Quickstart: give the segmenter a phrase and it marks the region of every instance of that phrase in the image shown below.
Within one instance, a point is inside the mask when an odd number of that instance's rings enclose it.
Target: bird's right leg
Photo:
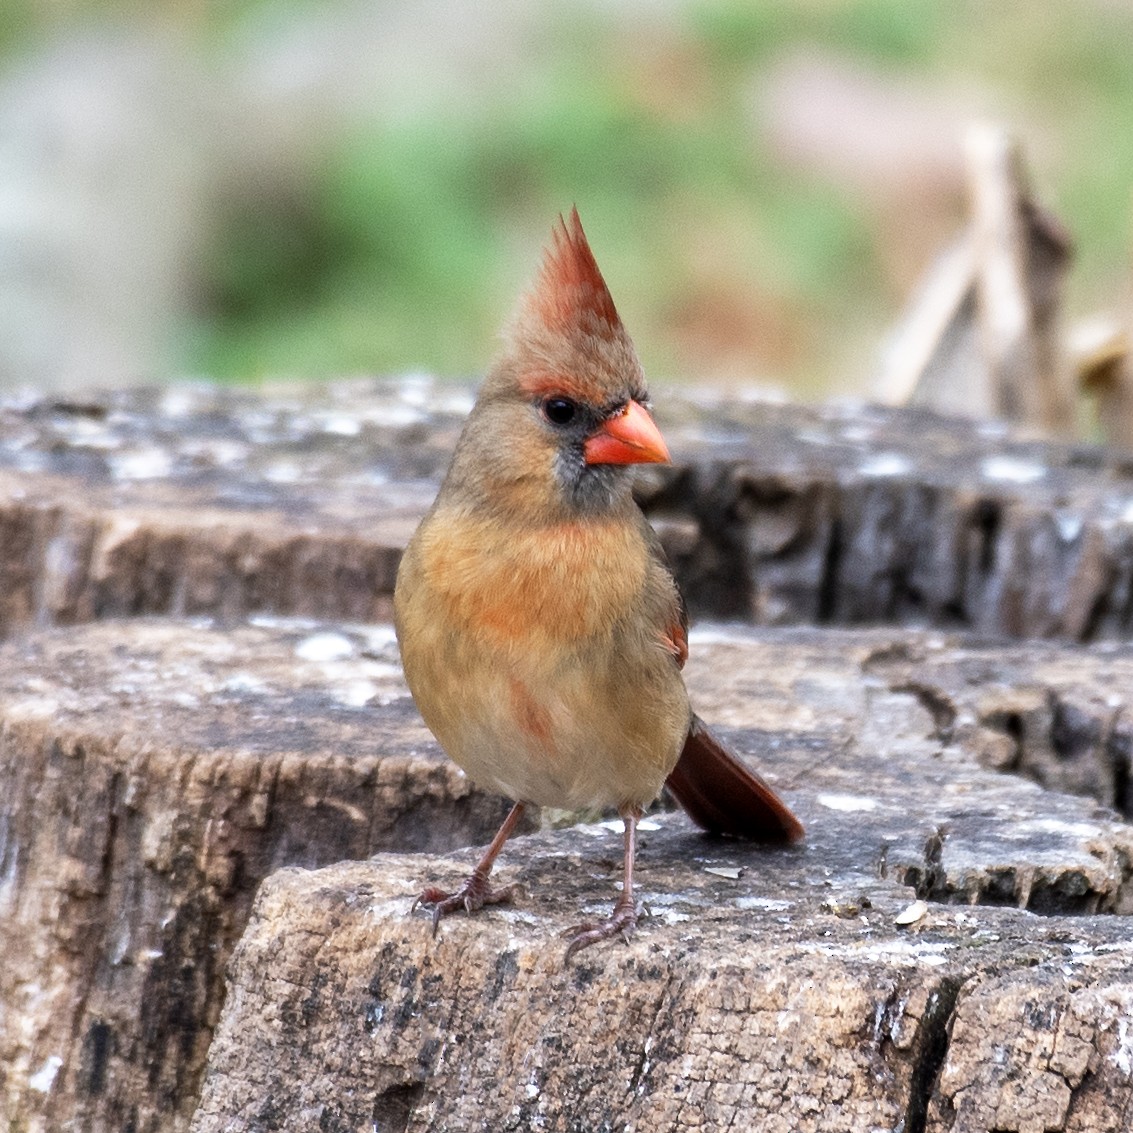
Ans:
[[[454,892],[450,893],[435,887],[426,888],[415,901],[411,912],[421,905],[433,907],[432,924],[434,937],[443,917],[462,908],[469,914],[486,905],[509,903],[512,898],[515,886],[510,886],[497,890],[491,888],[488,878],[495,861],[525,811],[525,804],[516,802],[475,868],[460,888]]]

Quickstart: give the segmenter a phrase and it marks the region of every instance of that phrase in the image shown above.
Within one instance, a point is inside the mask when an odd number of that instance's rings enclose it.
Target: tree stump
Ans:
[[[663,537],[694,613],[761,624],[817,623],[821,629],[701,630],[687,671],[696,706],[791,796],[810,828],[803,848],[777,853],[703,841],[675,816],[644,834],[642,881],[654,913],[632,945],[587,952],[564,974],[556,931],[610,903],[618,839],[602,826],[542,835],[509,848],[503,866],[528,889],[517,908],[444,923],[437,943],[405,909],[425,881],[456,879],[471,859],[426,857],[488,840],[507,804],[477,791],[436,751],[403,688],[387,616],[399,552],[433,494],[470,401],[468,389],[411,381],[261,395],[192,387],[0,406],[0,648],[0,1123],[17,1130],[187,1131],[211,1056],[198,1129],[489,1127],[605,1128],[612,1121],[673,1130],[767,1114],[768,1128],[1094,1129],[1129,1107],[1122,927],[1131,904],[1129,831],[1104,806],[1130,814],[1133,593],[1133,466],[1101,450],[1056,446],[923,412],[656,398],[677,463],[641,478],[638,497]],[[234,974],[220,1037],[209,1045],[225,1001],[224,972],[266,877]],[[373,864],[329,866],[381,852]]]
[[[922,411],[852,407],[824,409],[683,397],[661,390],[655,400],[676,463],[651,470],[640,480],[639,499],[661,534],[694,615],[766,624],[894,624],[1087,641],[1133,637],[1133,464],[1118,452],[1043,443],[994,423],[970,423]],[[0,635],[42,626],[142,614],[239,616],[260,612],[361,620],[387,618],[399,553],[436,490],[472,395],[468,388],[411,382],[348,382],[275,397],[188,386],[0,408]]]
[[[50,632],[0,646],[0,1032],[0,1124],[10,1129],[184,1130],[194,1105],[211,1036],[223,999],[225,962],[243,929],[258,883],[283,865],[314,866],[391,849],[447,849],[489,839],[508,808],[500,798],[480,792],[437,750],[406,696],[390,627],[320,631],[309,626],[247,626],[219,631],[203,625],[136,620]]]
[[[789,1133],[865,1130],[1120,1130],[1133,1105],[1127,1013],[1133,986],[1126,915],[1133,907],[1133,831],[1090,803],[982,769],[970,732],[946,730],[931,669],[917,690],[877,665],[909,644],[904,634],[779,633],[695,639],[689,665],[697,705],[784,790],[809,827],[804,844],[780,851],[702,836],[680,815],[663,816],[643,832],[638,876],[649,915],[631,944],[611,943],[564,962],[564,929],[609,907],[620,862],[617,823],[518,838],[505,853],[501,874],[525,893],[515,906],[445,920],[435,941],[426,917],[409,913],[414,894],[427,882],[454,883],[474,864],[474,852],[446,857],[395,855],[313,871],[283,870],[266,881],[233,963],[230,997],[214,1046],[193,1133],[287,1130],[621,1129],[664,1130],[751,1128]],[[986,678],[1026,662],[990,647],[978,653]],[[920,638],[944,667],[972,659],[964,646]],[[1109,661],[1076,650],[1067,663],[1083,677]]]

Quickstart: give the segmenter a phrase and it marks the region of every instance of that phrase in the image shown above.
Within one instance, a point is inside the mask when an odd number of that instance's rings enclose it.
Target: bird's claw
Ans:
[[[634,934],[639,917],[644,913],[648,915],[643,906],[628,902],[619,901],[615,906],[610,917],[602,921],[583,923],[566,930],[560,935],[570,941],[564,959],[567,964],[577,952],[591,945],[620,935],[626,944],[630,943]]]
[[[484,875],[474,872],[457,890],[451,893],[436,887],[428,887],[416,898],[410,912],[415,912],[419,906],[432,906],[432,935],[436,936],[440,921],[446,916],[463,908],[468,915],[485,906],[508,903],[514,898],[515,885],[493,890]]]

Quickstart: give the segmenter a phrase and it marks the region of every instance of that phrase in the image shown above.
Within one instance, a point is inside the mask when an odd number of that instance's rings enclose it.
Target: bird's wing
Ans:
[[[698,825],[709,832],[732,835],[766,843],[789,843],[799,840],[804,834],[803,826],[775,791],[711,732],[694,713],[681,755],[666,784],[681,806]],[[660,640],[673,657],[679,669],[683,667],[688,656],[688,616],[683,598],[674,580],[672,588],[673,599]],[[650,527],[648,536],[651,552],[656,562],[671,577],[671,571],[660,540]]]
[[[663,624],[659,632],[660,643],[673,657],[679,669],[683,669],[688,656],[688,614],[683,597],[677,585],[662,544],[656,533],[642,516],[642,526],[654,567],[666,580]]]

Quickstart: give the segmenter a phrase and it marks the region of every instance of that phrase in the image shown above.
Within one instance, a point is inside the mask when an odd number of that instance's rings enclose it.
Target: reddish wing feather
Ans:
[[[661,644],[673,657],[679,669],[683,669],[689,655],[688,636],[688,616],[682,593],[674,583],[674,604],[669,623],[660,635]],[[642,517],[643,530],[653,557],[664,569],[667,575],[672,579],[672,572],[662,545],[654,529]]]
[[[804,827],[770,786],[749,769],[712,734],[699,718],[694,715],[681,757],[667,780],[667,786],[696,824],[709,832],[732,835],[766,843],[791,843],[803,837]]]
[[[687,623],[682,620],[674,623],[662,637],[662,644],[673,656],[679,669],[683,669],[688,657]]]

